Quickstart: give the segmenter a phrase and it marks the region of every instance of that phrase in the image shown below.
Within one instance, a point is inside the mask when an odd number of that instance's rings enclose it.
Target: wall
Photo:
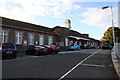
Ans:
[[[58,37],[54,34],[51,34],[45,33],[47,34],[43,33],[34,31],[27,30],[20,28],[22,29],[18,29],[14,27],[12,28],[8,26],[2,26],[3,29],[8,30],[8,38],[7,42],[14,43],[15,45],[15,32],[18,31],[23,32],[22,43],[23,44],[16,44],[18,53],[21,53],[26,52],[24,51],[30,47],[30,45],[28,45],[28,33],[33,33],[34,35],[34,44],[35,46],[37,41],[38,43],[39,45],[39,34],[43,34],[45,36],[44,39],[44,44],[47,45],[48,45],[48,36],[51,35],[53,38],[53,42],[56,42],[56,37]],[[27,41],[27,44],[25,45],[24,46],[24,41]],[[38,31],[39,31],[39,30],[38,29]],[[47,32],[47,31],[46,30],[46,32]]]

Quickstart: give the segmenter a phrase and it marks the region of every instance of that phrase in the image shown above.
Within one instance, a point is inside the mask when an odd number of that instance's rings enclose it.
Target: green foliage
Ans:
[[[113,43],[113,31],[112,27],[109,27],[105,33],[104,32],[104,37],[101,39],[104,39],[104,42],[109,41],[112,45]],[[120,36],[120,29],[118,27],[114,27],[115,40],[117,38],[119,42]]]

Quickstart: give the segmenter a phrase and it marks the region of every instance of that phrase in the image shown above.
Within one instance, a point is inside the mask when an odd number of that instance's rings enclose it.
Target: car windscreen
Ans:
[[[14,48],[16,47],[12,44],[10,43],[5,43],[3,44],[2,45],[2,49]]]

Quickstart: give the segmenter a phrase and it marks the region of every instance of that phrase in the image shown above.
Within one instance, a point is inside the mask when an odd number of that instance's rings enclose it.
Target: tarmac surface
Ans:
[[[97,49],[92,50],[91,48],[91,50],[87,49],[89,50],[71,51],[59,52],[59,54],[54,55],[36,56],[29,56],[19,57],[15,59],[8,60],[4,60],[2,63],[2,74],[3,80],[7,78],[11,78],[18,79],[25,78],[34,79],[32,78],[38,79],[42,78],[43,79],[53,79],[53,78],[58,80],[65,79],[90,79],[88,78],[97,79],[103,79],[101,80],[111,79],[118,80],[119,78],[114,68],[114,66],[112,62],[111,55],[111,51],[109,50],[95,50]]]

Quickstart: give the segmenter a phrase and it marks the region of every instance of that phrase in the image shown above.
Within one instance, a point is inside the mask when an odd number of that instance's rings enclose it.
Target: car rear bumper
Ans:
[[[16,58],[16,52],[9,53],[5,52],[2,52],[2,59],[9,58]]]

